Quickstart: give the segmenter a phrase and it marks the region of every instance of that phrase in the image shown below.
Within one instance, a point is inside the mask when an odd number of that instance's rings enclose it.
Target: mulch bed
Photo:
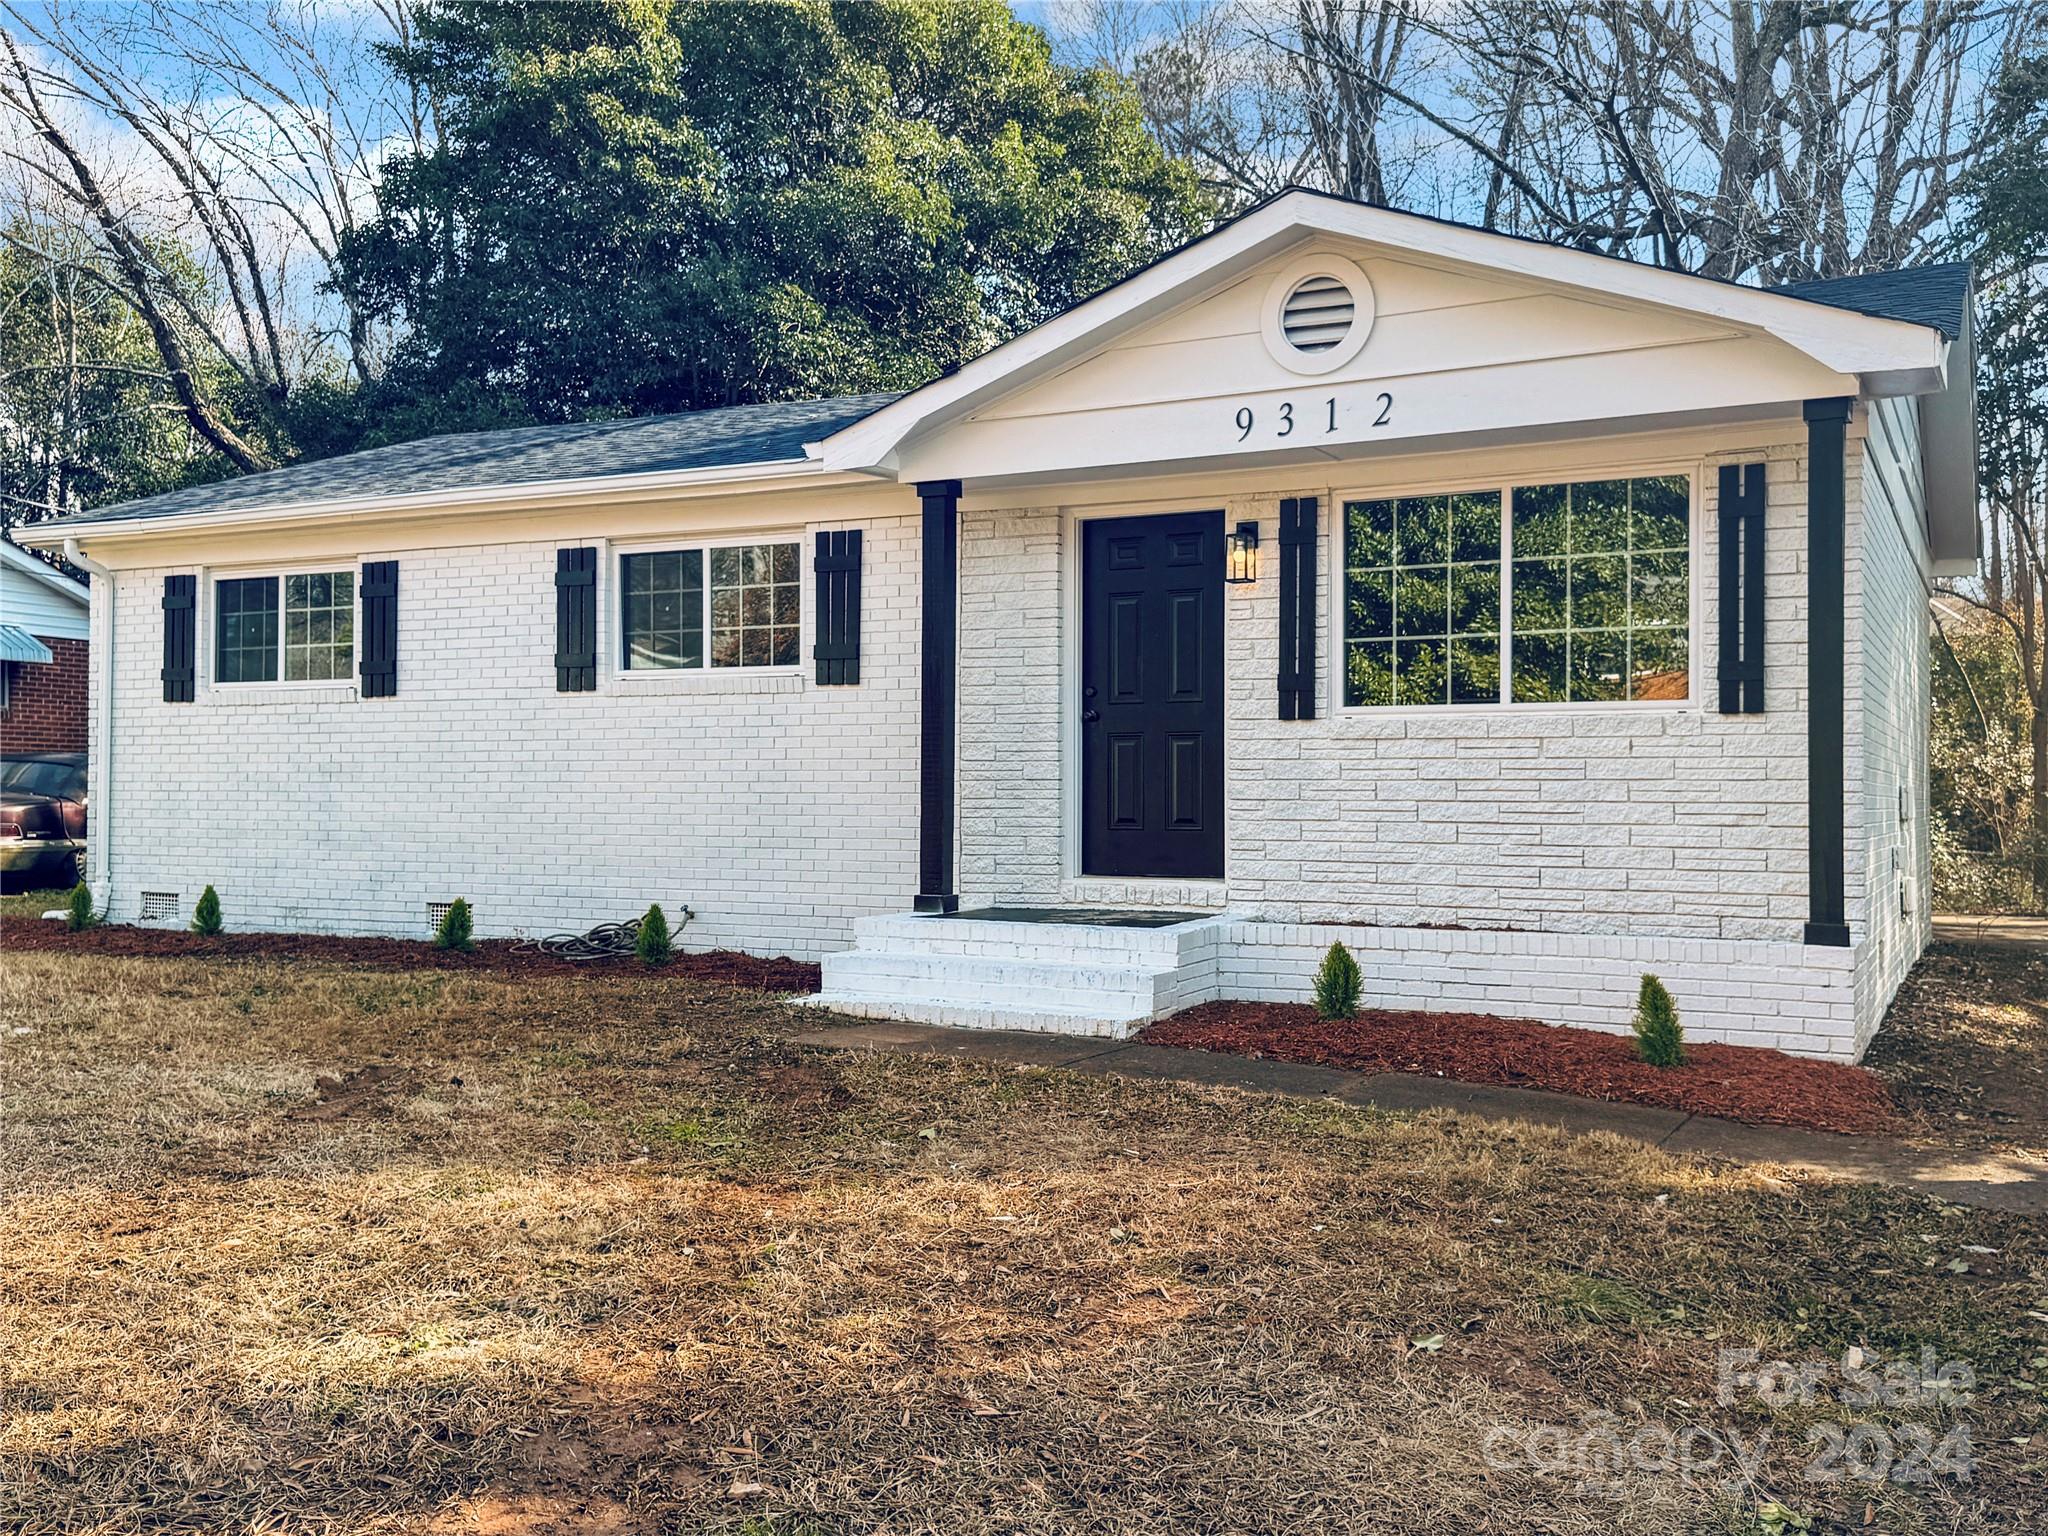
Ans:
[[[203,937],[186,931],[108,924],[75,933],[58,920],[30,919],[0,923],[0,949],[54,951],[124,956],[165,956],[235,960],[279,960],[350,965],[375,969],[487,971],[502,974],[614,974],[644,969],[632,958],[572,962],[507,940],[478,940],[470,953],[437,949],[427,942],[389,938],[277,933],[234,933]],[[774,992],[810,993],[820,989],[820,967],[785,957],[764,958],[728,951],[676,954],[662,974]]]
[[[1372,1073],[1407,1073],[1565,1093],[1591,1099],[1637,1103],[1753,1123],[1783,1125],[1846,1133],[1895,1131],[1899,1123],[1886,1082],[1863,1068],[1796,1057],[1775,1050],[1722,1044],[1688,1044],[1686,1065],[1666,1070],[1636,1059],[1631,1036],[1477,1014],[1363,1009],[1352,1021],[1323,1022],[1307,1004],[1220,1002],[1201,1006],[1146,1028],[1141,1037],[1146,1043],[1326,1065]]]

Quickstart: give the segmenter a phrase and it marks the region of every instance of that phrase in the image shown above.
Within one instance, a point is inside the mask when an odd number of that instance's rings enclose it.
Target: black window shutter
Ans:
[[[555,580],[557,596],[557,641],[556,662],[558,691],[594,691],[596,686],[596,551],[595,547],[558,548]]]
[[[1724,713],[1761,713],[1764,709],[1764,646],[1765,464],[1757,463],[1744,466],[1724,465],[1719,470],[1719,526],[1718,603],[1720,711]]]
[[[862,531],[820,531],[816,536],[815,570],[816,610],[816,683],[823,685],[850,685],[859,683]]]
[[[392,697],[397,694],[398,566],[396,561],[365,562],[361,571],[360,592],[362,606],[361,695],[366,698]]]
[[[1280,594],[1279,629],[1279,718],[1288,720],[1316,718],[1317,537],[1318,501],[1314,496],[1282,499],[1279,517]]]
[[[165,576],[161,603],[163,614],[163,663],[161,672],[164,702],[192,702],[195,696],[196,648],[196,575],[184,574]]]

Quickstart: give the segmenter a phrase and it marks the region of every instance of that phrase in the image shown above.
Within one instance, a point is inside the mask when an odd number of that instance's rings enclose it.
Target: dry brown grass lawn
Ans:
[[[1617,1140],[1362,1113],[1044,1071],[802,1051],[777,1001],[633,972],[546,980],[13,953],[0,964],[0,1518],[7,1531],[647,1532],[1744,1531],[1771,1496],[1833,1531],[2029,1531],[2047,1505],[2048,1250],[2041,1224],[1675,1161]],[[1820,1363],[1849,1348],[1970,1360],[1980,1385],[1967,1407],[1921,1414],[1714,1404],[1714,1352],[1724,1344]],[[1489,1432],[1607,1425],[1771,1434],[1756,1480],[1729,1487],[1624,1465],[1597,1479],[1485,1463]],[[1975,1478],[1906,1485],[1808,1482],[1806,1429],[1819,1419],[1972,1427]]]

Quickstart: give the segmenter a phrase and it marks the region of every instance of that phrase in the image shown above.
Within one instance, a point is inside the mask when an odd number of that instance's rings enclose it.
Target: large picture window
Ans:
[[[799,663],[801,583],[798,544],[777,542],[712,546],[623,555],[620,562],[622,663],[629,670],[795,666]]]
[[[1349,503],[1346,507],[1346,703],[1371,705],[1497,702],[1500,689],[1501,511],[1498,491]]]
[[[1519,486],[1424,496],[1347,501],[1344,505],[1344,703],[1351,707],[1684,700],[1689,695],[1690,478],[1676,475]]]
[[[346,681],[354,674],[355,573],[347,570],[221,579],[214,583],[214,678],[221,684]]]

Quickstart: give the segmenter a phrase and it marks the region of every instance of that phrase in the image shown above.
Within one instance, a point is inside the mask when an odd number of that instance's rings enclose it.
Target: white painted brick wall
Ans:
[[[1710,578],[1700,583],[1693,706],[1683,709],[1402,713],[1342,712],[1327,665],[1315,722],[1276,718],[1278,560],[1262,561],[1259,583],[1232,589],[1228,618],[1230,903],[1278,921],[1347,921],[1378,925],[1452,923],[1547,930],[1797,941],[1805,915],[1804,442],[1730,455],[1727,461],[1768,463],[1766,713],[1723,717],[1711,707],[1717,636]],[[1703,473],[1697,566],[1713,560],[1718,460]],[[1257,517],[1268,549],[1277,541],[1277,495],[1231,506],[1229,518]],[[1324,498],[1320,570],[1340,556],[1341,506]],[[1327,595],[1319,605],[1319,660],[1328,661],[1338,631]]]
[[[964,905],[1047,904],[1058,901],[1062,864],[1061,683],[1064,608],[1061,515],[1057,508],[963,512],[961,522],[958,821],[959,843],[958,879]]]
[[[1926,937],[1924,553],[1857,505],[1872,476],[1851,436],[1848,889],[1856,952],[1806,951],[1804,440],[1726,456],[1769,463],[1766,713],[1743,717],[1714,712],[1716,458],[1702,472],[1693,707],[1676,710],[1344,715],[1326,665],[1316,721],[1277,719],[1277,491],[1228,501],[1226,520],[1259,519],[1266,553],[1258,583],[1229,589],[1227,617],[1228,907],[1247,916],[1243,985],[1296,996],[1330,934],[1306,923],[1350,924],[1370,954],[1415,955],[1384,971],[1388,999],[1620,1027],[1642,968],[1666,975],[1699,1037],[1792,1045],[1810,1014],[1802,1049],[1853,1056]],[[684,943],[814,957],[849,944],[857,917],[901,911],[917,885],[918,519],[866,517],[862,684],[837,690],[797,677],[707,675],[680,689],[616,680],[594,695],[554,692],[553,541],[401,552],[400,697],[364,702],[350,688],[160,700],[161,569],[123,573],[95,608],[95,626],[118,619],[117,785],[92,790],[113,812],[112,916],[132,920],[140,890],[176,891],[182,912],[214,882],[233,926],[422,934],[427,901],[468,896],[485,934],[546,931],[635,915],[652,899],[697,910]],[[1213,907],[1216,893],[1074,879],[1064,867],[1065,514],[1056,507],[966,513],[961,534],[960,885],[968,902],[1100,901]],[[1341,512],[1324,489],[1322,571],[1335,559]],[[1335,615],[1324,584],[1319,655],[1330,660]],[[1841,968],[1860,961],[1864,977],[1845,1004]],[[1893,920],[1901,880],[1915,913]],[[1896,823],[1901,783],[1914,811]]]
[[[1259,520],[1264,554],[1257,583],[1227,590],[1227,890],[1231,908],[1282,921],[1347,921],[1384,925],[1439,923],[1797,942],[1806,914],[1805,763],[1805,447],[1802,439],[1726,457],[1768,463],[1766,714],[1724,717],[1712,709],[1716,633],[1711,572],[1702,573],[1694,707],[1680,710],[1453,713],[1341,713],[1326,664],[1316,721],[1277,718],[1278,491],[1228,502],[1226,521]],[[963,523],[961,846],[962,892],[997,901],[1054,901],[1083,887],[1063,878],[1058,662],[1069,597],[1061,589],[1061,513],[1052,508],[968,514]],[[1696,561],[1713,560],[1718,462],[1705,468]],[[1324,491],[1320,569],[1327,574],[1337,553],[1341,512]],[[1318,605],[1320,660],[1332,656],[1331,587]]]
[[[623,680],[599,693],[555,692],[555,550],[564,540],[400,552],[400,694],[392,700],[359,700],[352,689],[209,694],[188,705],[161,702],[161,569],[125,572],[111,585],[120,630],[111,915],[132,921],[140,890],[176,891],[185,916],[205,883],[217,885],[233,927],[423,935],[428,900],[468,897],[481,933],[546,932],[635,916],[659,899],[675,922],[686,903],[698,916],[678,937],[685,946],[815,956],[850,943],[856,917],[904,909],[916,887],[918,668],[918,521],[910,517],[810,524],[802,537],[806,589],[803,675],[707,674],[679,686]],[[810,677],[812,533],[835,525],[864,528],[861,684],[818,688]]]
[[[1310,1000],[1312,976],[1330,942],[1341,941],[1354,952],[1363,972],[1363,1002],[1371,1007],[1486,1013],[1615,1032],[1628,1031],[1641,975],[1653,971],[1672,990],[1688,1039],[1774,1048],[1848,1062],[1859,1055],[1852,951],[1809,948],[1799,943],[1701,939],[1240,922],[1222,934],[1217,987],[1222,997],[1294,1002]]]
[[[1880,401],[1873,407],[1864,453],[1850,452],[1859,512],[1849,522],[1848,823],[1846,863],[1851,922],[1857,940],[1857,1049],[1867,1045],[1905,976],[1931,939],[1931,865],[1928,849],[1928,741],[1931,677],[1925,502],[1920,463],[1917,400]]]
[[[1927,860],[1924,853],[1926,648],[1920,551],[1884,524],[1865,577],[1864,435],[1859,424],[1848,444],[1847,899],[1858,948],[1835,955],[1807,949],[1806,444],[1799,428],[1773,447],[1709,456],[1699,473],[1694,699],[1687,709],[1378,714],[1340,712],[1329,663],[1336,627],[1326,581],[1319,601],[1320,718],[1296,723],[1277,719],[1278,502],[1284,490],[1227,500],[1225,521],[1258,520],[1265,554],[1258,582],[1227,591],[1228,908],[1278,925],[1348,923],[1379,938],[1437,924],[1520,933],[1455,933],[1428,941],[1432,953],[1488,955],[1487,946],[1568,934],[1611,945],[1651,944],[1656,964],[1617,961],[1572,990],[1563,1021],[1624,1028],[1642,968],[1693,994],[1699,1037],[1794,1047],[1847,1058],[1859,1053],[1925,938]],[[1162,901],[1155,883],[1075,879],[1063,866],[1057,666],[1069,604],[1059,541],[1071,522],[1050,508],[970,514],[963,523],[961,886],[972,900],[1208,906],[1211,898]],[[1766,711],[1759,716],[1718,713],[1716,568],[1719,466],[1766,462]],[[1748,983],[1717,984],[1731,966],[1787,976],[1791,1003],[1817,999],[1806,1042],[1795,1019]],[[1897,848],[1919,916],[1900,927],[1895,884],[1873,895]],[[1338,556],[1342,507],[1323,490],[1321,572]],[[1865,580],[1875,612],[1869,667],[1860,658]],[[1900,782],[1918,807],[1902,838],[1895,814]],[[1884,437],[1872,451],[1914,457],[1918,447]],[[1847,966],[1867,955],[1867,983],[1850,992]],[[1703,959],[1673,941],[1721,943]],[[1457,995],[1507,1000],[1475,982]],[[1551,967],[1568,975],[1578,953]]]

